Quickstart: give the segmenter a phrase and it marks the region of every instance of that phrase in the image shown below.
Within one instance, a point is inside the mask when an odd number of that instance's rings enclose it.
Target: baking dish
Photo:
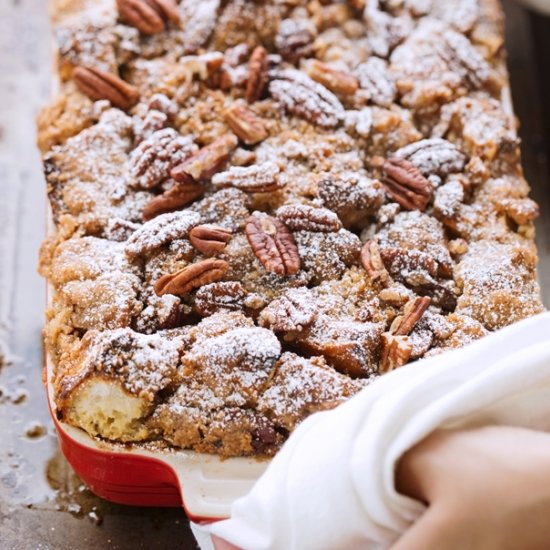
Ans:
[[[231,505],[235,499],[246,494],[267,466],[268,460],[233,458],[222,460],[216,456],[181,450],[155,451],[137,447],[129,447],[93,438],[82,430],[58,420],[53,395],[52,379],[53,375],[51,360],[47,359],[45,369],[45,382],[51,416],[55,425],[60,446],[65,457],[78,475],[97,496],[119,504],[143,506],[182,506],[190,520],[203,523],[228,517]]]

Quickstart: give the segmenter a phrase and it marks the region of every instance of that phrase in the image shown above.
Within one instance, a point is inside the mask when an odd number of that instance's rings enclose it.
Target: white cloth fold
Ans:
[[[528,427],[543,430],[550,429],[550,313],[545,313],[510,326],[464,348],[420,361],[385,375],[335,410],[315,414],[303,422],[293,434],[249,493],[234,503],[230,519],[199,528],[204,533],[212,533],[246,550],[331,550],[347,548],[379,549],[388,547],[425,511],[422,504],[396,492],[394,485],[395,465],[403,453],[436,429],[494,424]]]

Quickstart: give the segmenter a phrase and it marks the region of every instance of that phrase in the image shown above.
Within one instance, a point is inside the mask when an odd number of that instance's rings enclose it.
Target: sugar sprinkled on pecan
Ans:
[[[362,265],[372,281],[379,279],[384,282],[389,281],[389,275],[384,265],[377,242],[374,240],[368,240],[362,248],[360,257]]]
[[[396,87],[387,68],[387,62],[379,57],[371,56],[366,62],[362,63],[356,67],[354,72],[358,79],[360,88],[365,91],[370,101],[375,104],[385,107],[390,106],[393,102],[397,93]]]
[[[411,356],[413,348],[412,344],[407,336],[398,336],[387,333],[382,335],[382,354],[379,365],[378,371],[380,374],[385,373],[405,365],[409,360]]]
[[[222,282],[217,282],[202,286],[196,293],[194,305],[198,313],[203,316],[208,316],[221,311],[237,311],[243,309],[245,300],[247,296],[247,292],[240,282],[232,281],[226,281]]]
[[[408,362],[413,351],[413,344],[409,339],[409,335],[415,326],[425,313],[431,302],[430,297],[416,297],[405,304],[403,315],[396,317],[393,322],[388,333],[384,333],[382,337],[382,353],[379,368],[379,373],[387,372],[404,365]]]
[[[330,232],[338,232],[342,227],[342,223],[336,214],[330,210],[325,208],[318,208],[307,205],[284,205],[277,210],[276,214],[279,219],[283,221],[288,228],[293,231]]]
[[[158,216],[154,219],[140,226],[130,237],[127,241],[124,249],[127,256],[133,258],[149,253],[165,245],[174,240],[185,238],[193,227],[199,223],[200,217],[198,213],[187,211],[169,213]]]
[[[315,30],[312,24],[308,20],[286,19],[280,23],[278,33],[275,39],[275,44],[283,59],[292,63],[296,63],[300,58],[309,56],[312,51],[312,46],[315,36]]]
[[[317,60],[312,60],[307,66],[307,73],[312,79],[321,84],[334,93],[338,95],[352,95],[358,90],[358,81],[356,77],[351,74],[333,68],[327,64]]]
[[[255,254],[266,270],[277,274],[281,276],[292,275],[298,272],[300,268],[300,259],[297,247],[292,234],[283,222],[273,217],[259,213],[255,213],[249,218],[245,230],[248,241]]]
[[[261,119],[255,115],[252,111],[245,106],[244,102],[236,101],[224,112],[224,120],[235,134],[247,145],[253,145],[267,138],[268,133]]]
[[[191,138],[182,136],[172,128],[165,128],[155,132],[149,137],[140,143],[138,147],[132,151],[129,158],[130,170],[132,176],[139,187],[149,189],[154,187],[169,177],[170,170],[198,149]]]
[[[383,184],[389,196],[403,207],[409,210],[425,210],[432,197],[433,189],[431,182],[425,178],[415,166],[406,160],[394,158],[390,158],[384,162],[383,169],[385,176],[383,179]]]
[[[335,95],[322,85],[316,82],[300,71],[292,69],[273,71],[273,78],[269,85],[269,90],[272,96],[290,113],[301,117],[324,128],[330,128],[336,126],[343,120],[345,112],[343,106]]]
[[[245,97],[248,103],[253,103],[261,98],[265,90],[268,80],[268,54],[266,48],[259,46],[254,49],[248,64],[248,78],[245,93]]]
[[[227,171],[214,175],[212,179],[213,184],[220,187],[233,187],[241,190],[247,193],[262,193],[275,191],[284,187],[286,183],[286,179],[280,175],[280,169],[278,165],[270,161],[245,167],[233,166]]]
[[[180,16],[176,2],[173,0],[117,0],[117,6],[121,19],[130,25],[135,27],[144,34],[153,34],[161,32],[165,30],[169,24],[177,25],[180,20]]]
[[[236,136],[232,133],[227,133],[201,149],[195,154],[171,170],[171,176],[177,181],[183,183],[191,181],[202,181],[210,179],[214,173],[220,170],[227,161],[231,152],[235,149],[238,143]]]
[[[387,57],[392,50],[402,41],[406,34],[406,30],[404,24],[404,20],[392,16],[388,13],[380,8],[380,0],[367,0],[363,16],[367,29],[367,37],[372,51],[378,56],[383,57]]]
[[[397,336],[405,336],[409,335],[416,324],[422,317],[432,301],[429,297],[417,297],[405,304],[403,315],[398,317],[394,320],[390,329],[391,333]]]
[[[176,273],[165,275],[157,280],[154,286],[155,293],[160,296],[167,294],[182,296],[187,294],[193,290],[199,288],[204,285],[218,281],[222,279],[229,268],[229,264],[223,260],[211,258],[189,265]]]
[[[345,112],[344,125],[347,131],[352,135],[356,134],[361,137],[366,138],[370,136],[373,124],[373,110],[369,107],[365,107],[359,110],[348,110]]]
[[[215,225],[208,224],[195,226],[190,232],[189,239],[194,247],[205,256],[213,256],[221,252],[225,247],[231,238],[232,232],[225,228]]]
[[[259,318],[259,325],[269,328],[276,332],[302,331],[313,323],[317,314],[317,307],[312,299],[311,290],[303,288],[298,288],[294,289],[290,289],[282,296],[274,300],[265,308],[262,311]]]
[[[174,211],[187,205],[200,197],[204,194],[204,185],[191,182],[182,183],[174,182],[173,186],[164,193],[153,198],[144,207],[142,213],[144,219],[149,220],[161,214]]]
[[[435,138],[422,140],[410,144],[402,148],[395,152],[394,157],[406,160],[410,162],[415,166],[426,176],[433,174],[440,176],[445,176],[451,173],[463,171],[466,161],[466,157],[453,143],[441,138]]]
[[[121,79],[116,75],[92,67],[78,66],[74,68],[72,75],[76,85],[82,92],[95,101],[107,99],[115,107],[123,110],[127,110],[134,106],[139,100],[140,95],[137,88]]]

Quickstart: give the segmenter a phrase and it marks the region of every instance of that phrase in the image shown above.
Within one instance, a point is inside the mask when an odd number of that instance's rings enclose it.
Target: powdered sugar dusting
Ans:
[[[124,250],[130,259],[147,254],[177,239],[181,239],[187,237],[190,230],[200,222],[200,215],[194,212],[185,211],[164,214],[160,215],[144,224],[132,234],[126,243]]]
[[[273,71],[268,91],[291,113],[300,116],[323,127],[334,127],[343,119],[344,109],[338,98],[323,86],[310,78],[302,72],[291,69]]]
[[[276,420],[287,429],[291,429],[303,418],[316,410],[322,410],[325,404],[334,405],[357,392],[366,382],[354,381],[347,377],[339,374],[326,365],[322,360],[317,359],[309,360],[290,353],[285,353],[276,368],[276,373],[270,385],[263,393],[259,401],[258,409]]]
[[[261,328],[236,328],[218,336],[195,343],[184,359],[185,374],[194,379],[200,378],[218,397],[223,397],[227,404],[235,406],[242,406],[254,403],[260,390],[267,380],[271,369],[281,352],[281,346],[278,340],[271,331]]]
[[[180,362],[181,340],[165,338],[162,334],[148,335],[139,334],[127,328],[114,330],[102,332],[89,332],[82,343],[86,351],[83,369],[89,377],[95,374],[103,374],[121,381],[126,389],[131,393],[152,401],[157,393],[176,381]]]

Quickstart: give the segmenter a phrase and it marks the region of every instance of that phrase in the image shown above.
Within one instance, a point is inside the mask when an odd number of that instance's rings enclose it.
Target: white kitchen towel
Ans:
[[[293,434],[249,493],[234,503],[230,518],[198,529],[204,534],[213,533],[246,550],[332,550],[352,548],[379,549],[389,547],[425,510],[421,503],[397,493],[394,486],[394,469],[401,455],[435,429],[496,424],[528,427],[544,430],[550,429],[550,313],[545,313],[506,328],[458,350],[422,360],[385,375],[335,410],[315,414],[303,422]]]

